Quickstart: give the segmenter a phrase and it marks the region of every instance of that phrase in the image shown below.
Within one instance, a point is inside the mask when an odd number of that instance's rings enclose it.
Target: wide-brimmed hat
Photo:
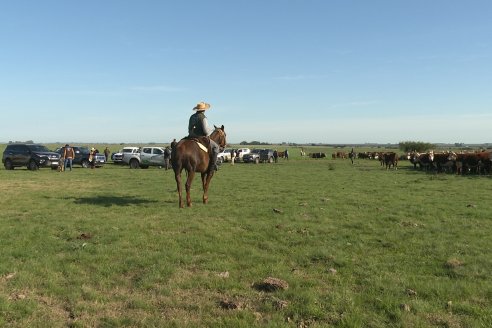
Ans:
[[[93,147],[92,146],[91,151],[95,151],[95,148]]]
[[[203,102],[201,102],[197,104],[193,109],[194,110],[206,110],[210,108],[210,104]]]

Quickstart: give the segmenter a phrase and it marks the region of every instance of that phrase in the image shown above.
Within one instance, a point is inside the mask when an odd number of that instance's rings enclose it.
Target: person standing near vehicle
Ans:
[[[177,142],[175,138],[174,138],[170,145],[172,150],[173,149],[174,149],[177,144]]]
[[[105,160],[107,163],[109,158],[110,152],[110,150],[107,146],[104,151],[105,159]]]
[[[172,152],[170,147],[168,146],[167,146],[164,151],[164,160],[165,166],[164,164],[165,170],[167,170],[171,168],[170,161]]]
[[[93,146],[90,151],[89,157],[89,161],[91,169],[93,169],[95,168],[96,156],[96,155],[98,152]]]
[[[64,170],[65,172],[67,168],[67,164],[69,165],[70,169],[71,172],[72,170],[72,166],[75,155],[74,149],[68,144],[66,144],[64,148],[63,154],[64,160]]]
[[[219,150],[219,145],[213,140],[209,138],[208,136],[213,132],[208,125],[207,119],[204,113],[206,110],[210,108],[210,104],[204,102],[200,102],[192,109],[196,111],[190,118],[188,127],[189,137],[196,138],[203,137],[207,137],[209,141],[211,150],[210,158],[210,162],[209,169],[217,171],[217,161]]]
[[[236,155],[236,151],[233,149],[231,149],[231,165],[234,165]]]

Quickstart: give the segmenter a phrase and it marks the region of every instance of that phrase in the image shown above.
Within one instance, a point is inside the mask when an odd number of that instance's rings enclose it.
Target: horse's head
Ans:
[[[214,125],[215,130],[211,133],[210,138],[216,142],[219,146],[221,150],[224,149],[227,143],[226,140],[226,134],[224,129],[224,125],[223,125],[220,127],[218,127]]]

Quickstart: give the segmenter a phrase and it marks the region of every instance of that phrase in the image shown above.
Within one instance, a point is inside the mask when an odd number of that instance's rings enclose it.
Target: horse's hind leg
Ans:
[[[195,173],[193,170],[188,172],[187,180],[185,186],[186,190],[186,194],[187,206],[190,207],[192,206],[191,197],[191,186]]]
[[[179,199],[179,206],[180,208],[184,208],[184,206],[182,198],[182,189],[181,178],[181,174],[182,173],[178,172],[176,173],[175,174],[175,179],[177,184],[177,188]]]
[[[207,180],[207,176],[208,176],[206,172],[202,173],[201,174],[202,185],[203,191],[203,203],[206,204],[208,203],[208,199],[207,186],[206,182]]]
[[[211,179],[212,179],[214,172],[212,171],[208,173],[202,173],[203,194],[203,203],[206,204],[208,203],[208,191]]]

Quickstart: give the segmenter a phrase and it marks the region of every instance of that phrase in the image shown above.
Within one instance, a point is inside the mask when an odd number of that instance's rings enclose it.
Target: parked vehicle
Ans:
[[[8,144],[3,153],[2,159],[5,169],[10,170],[14,169],[16,167],[26,166],[30,170],[36,170],[41,167],[50,167],[56,170],[60,162],[60,156],[58,153],[50,151],[46,146],[38,144],[18,143]]]
[[[138,152],[140,148],[138,147],[125,147],[117,152],[112,154],[111,157],[112,160],[114,164],[124,164],[123,159],[124,154],[127,153],[136,153]]]
[[[274,152],[272,149],[263,149],[260,153],[260,162],[264,162],[273,163],[274,161],[273,151]]]
[[[73,160],[73,164],[76,165],[80,165],[84,168],[88,168],[90,165],[89,159],[90,155],[90,151],[87,147],[73,146],[71,147],[74,149],[75,157]],[[105,162],[105,155],[102,153],[97,153],[96,155],[95,162],[95,166],[98,167],[102,167]],[[61,155],[59,156],[63,156],[64,150],[65,147],[60,147],[54,151]]]
[[[124,153],[123,160],[124,163],[129,165],[131,169],[142,168],[147,168],[150,166],[158,166],[162,167],[165,166],[165,162],[164,158],[165,148],[161,147],[142,147],[140,151],[135,153]]]
[[[262,150],[263,149],[252,149],[250,153],[246,154],[243,155],[243,159],[242,157],[244,163],[253,163],[257,164],[260,163],[260,154]]]
[[[249,153],[252,151],[248,148],[240,148],[237,150],[237,154],[235,160],[236,161],[241,161],[244,155]]]
[[[218,154],[217,158],[218,162],[222,163],[223,162],[227,162],[231,161],[232,156],[231,155],[231,150],[233,149],[227,149],[227,148]]]

